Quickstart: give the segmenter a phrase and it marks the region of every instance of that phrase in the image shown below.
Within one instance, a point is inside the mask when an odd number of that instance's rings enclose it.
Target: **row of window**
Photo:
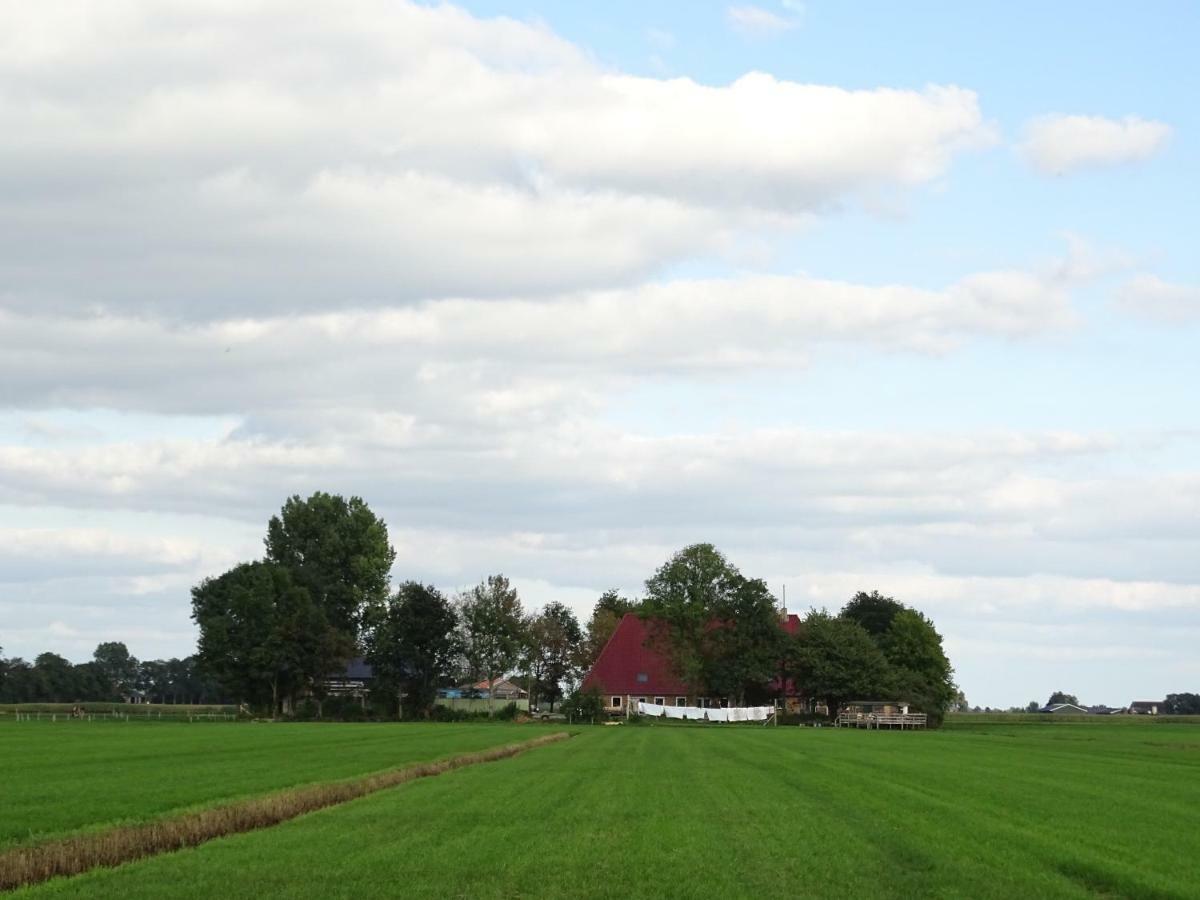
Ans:
[[[611,697],[610,707],[617,708],[622,706],[623,702],[623,698],[617,694]],[[698,707],[705,708],[710,706],[709,698],[703,697],[699,697],[694,705]],[[674,706],[678,707],[687,706],[687,698],[683,696],[675,696]],[[666,698],[661,696],[655,696],[652,701],[656,705],[666,705]],[[644,703],[652,702],[646,697],[641,697],[631,698],[631,701],[636,701]],[[713,701],[713,708],[720,707],[720,701]]]

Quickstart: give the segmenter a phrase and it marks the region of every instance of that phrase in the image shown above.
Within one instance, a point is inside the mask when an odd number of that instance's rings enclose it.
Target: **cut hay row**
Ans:
[[[144,857],[194,846],[219,837],[269,827],[319,809],[337,805],[387,788],[472,765],[504,759],[570,737],[563,731],[533,739],[339,782],[310,785],[151,822],[116,827],[107,830],[68,837],[0,853],[0,890],[4,891],[62,876],[76,875],[98,867],[112,867]]]

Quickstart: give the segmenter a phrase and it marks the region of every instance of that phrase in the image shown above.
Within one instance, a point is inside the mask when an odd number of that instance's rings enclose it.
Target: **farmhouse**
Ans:
[[[606,711],[613,714],[624,713],[640,701],[666,706],[691,706],[705,708],[720,708],[729,706],[729,698],[708,696],[700,689],[684,682],[674,671],[667,655],[653,646],[650,640],[656,623],[640,618],[636,613],[626,613],[602,650],[583,682],[583,690],[597,690],[602,696]],[[798,616],[789,613],[780,624],[788,633],[795,633],[801,621]]]
[[[1133,714],[1152,715],[1158,715],[1161,701],[1133,701],[1129,707],[1129,713]]]

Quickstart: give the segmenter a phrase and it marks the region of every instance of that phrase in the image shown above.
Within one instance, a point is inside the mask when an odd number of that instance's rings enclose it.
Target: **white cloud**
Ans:
[[[1171,127],[1163,122],[1128,116],[1120,120],[1096,116],[1074,115],[1048,115],[1033,119],[1026,123],[1023,140],[1018,149],[1027,162],[1041,173],[1051,175],[1068,174],[1079,169],[1117,165],[1149,159],[1163,147],[1172,133]]]
[[[132,1],[87,3],[65,18],[44,3],[7,7],[2,16],[0,134],[0,277],[6,306],[74,308],[97,305],[195,318],[244,309],[320,309],[399,303],[430,296],[547,293],[632,283],[681,260],[718,255],[742,238],[786,234],[812,217],[881,189],[904,189],[939,178],[959,151],[988,139],[975,94],[962,88],[847,90],[749,73],[724,86],[628,75],[599,66],[578,48],[537,25],[472,16],[453,7],[367,0],[300,11],[282,0],[210,6]]]
[[[729,6],[726,11],[727,20],[732,28],[742,34],[753,37],[769,36],[793,29],[799,25],[798,19],[779,15],[761,7],[752,5]],[[785,3],[785,8],[795,12]]]
[[[1184,324],[1200,320],[1200,287],[1170,283],[1156,276],[1145,274],[1131,279],[1117,291],[1117,304],[1128,312],[1167,324]]]

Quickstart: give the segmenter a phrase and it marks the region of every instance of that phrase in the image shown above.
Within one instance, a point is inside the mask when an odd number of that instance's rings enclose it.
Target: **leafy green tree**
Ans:
[[[382,608],[387,601],[390,573],[396,555],[389,542],[386,524],[374,514],[361,498],[316,492],[305,501],[295,495],[286,501],[279,515],[271,518],[265,543],[267,560],[287,569],[298,586],[305,588],[330,625],[346,637],[351,644],[355,642],[369,610]]]
[[[483,676],[491,686],[516,665],[526,644],[524,614],[520,598],[505,576],[498,574],[489,576],[481,583],[458,596],[456,603],[462,651],[474,681]],[[489,690],[489,713],[494,715],[494,690]]]
[[[123,642],[104,642],[97,646],[93,655],[93,661],[98,668],[105,687],[106,699],[115,699],[135,688],[138,680],[138,660],[132,656]]]
[[[459,649],[456,627],[458,623],[455,611],[445,597],[434,587],[410,581],[402,584],[373,628],[367,643],[367,657],[379,682],[394,687],[398,700],[406,694],[410,710],[428,718],[435,701],[437,686],[451,671]],[[403,705],[398,710],[403,715]]]
[[[33,699],[46,702],[71,702],[79,699],[78,686],[73,666],[68,660],[57,654],[47,652],[38,655],[35,659],[33,669],[34,682],[37,695]]]
[[[1050,696],[1047,705],[1066,704],[1079,705],[1078,699],[1075,695],[1066,693],[1061,691],[1055,691]]]
[[[1165,698],[1163,706],[1165,714],[1174,715],[1200,715],[1200,694],[1184,692],[1169,694]]]
[[[552,602],[530,621],[528,627],[530,669],[538,693],[547,697],[552,712],[556,701],[563,696],[563,683],[575,680],[580,647],[583,641],[583,632],[574,613],[562,603]]]
[[[740,704],[748,691],[762,690],[777,672],[783,640],[775,602],[763,581],[746,578],[711,544],[694,544],[676,553],[647,581],[642,613],[663,623],[664,631],[651,638],[665,645],[678,675],[689,684],[704,685],[710,693],[733,697]]]
[[[857,622],[873,637],[879,638],[888,631],[896,615],[903,611],[906,607],[892,598],[882,595],[877,590],[866,593],[860,591],[845,605],[840,613],[841,617]]]
[[[877,641],[892,669],[895,690],[899,698],[912,702],[915,707],[929,715],[931,725],[939,725],[956,697],[957,688],[953,681],[953,670],[942,646],[942,639],[928,618],[916,610],[903,608],[892,617],[890,625]]]
[[[561,712],[568,716],[569,721],[576,723],[588,722],[595,723],[603,720],[605,714],[604,701],[598,689],[593,687],[586,690],[576,690],[563,700]]]
[[[892,672],[883,653],[868,633],[858,622],[814,610],[806,618],[793,640],[797,643],[794,653],[796,682],[807,696],[825,700],[831,718],[835,718],[842,706],[849,700],[876,698],[890,693],[893,683]]]
[[[229,690],[241,698],[259,703],[270,703],[273,715],[277,715],[284,700],[290,704],[300,690],[325,674],[329,658],[346,658],[353,649],[343,634],[330,626],[306,589],[294,582],[288,569],[271,563],[244,563],[218,577],[207,579],[192,590],[193,617],[200,629],[198,657]]]

